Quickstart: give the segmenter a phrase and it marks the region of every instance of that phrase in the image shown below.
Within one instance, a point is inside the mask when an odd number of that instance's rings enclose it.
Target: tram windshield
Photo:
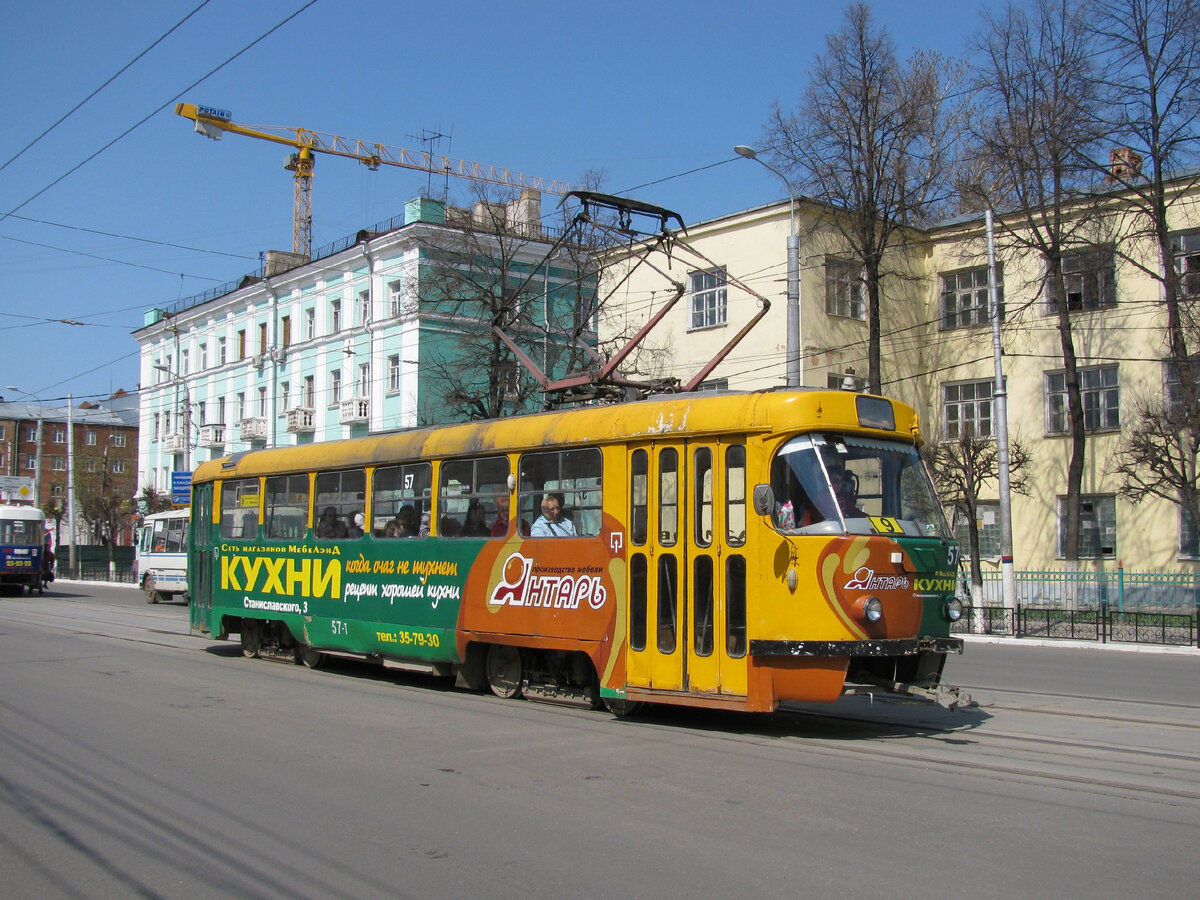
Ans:
[[[771,467],[771,484],[775,499],[774,523],[779,530],[789,533],[875,533],[880,529],[868,517],[889,519],[888,530],[898,529],[907,536],[946,537],[951,536],[937,496],[916,448],[904,443],[862,437],[825,434],[807,434],[788,441],[776,454]]]

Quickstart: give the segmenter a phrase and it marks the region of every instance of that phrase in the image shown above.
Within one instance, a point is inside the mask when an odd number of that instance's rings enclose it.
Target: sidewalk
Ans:
[[[956,634],[954,636],[963,638],[966,643],[987,643],[1020,646],[1098,650],[1106,650],[1118,652],[1150,653],[1200,657],[1200,648],[1192,646],[1126,642],[1110,642],[1020,637],[1005,635]]]

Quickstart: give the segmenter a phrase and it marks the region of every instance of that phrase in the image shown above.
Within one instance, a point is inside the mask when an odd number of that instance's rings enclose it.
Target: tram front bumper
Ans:
[[[750,656],[803,658],[820,657],[888,657],[911,656],[927,652],[945,655],[953,653],[962,654],[964,642],[961,638],[939,638],[923,637],[906,639],[785,641],[781,640],[750,640],[749,645]]]

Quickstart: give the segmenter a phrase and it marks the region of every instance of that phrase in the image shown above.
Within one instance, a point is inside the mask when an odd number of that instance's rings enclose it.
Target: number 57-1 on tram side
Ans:
[[[222,638],[237,632],[246,655],[293,659],[315,667],[331,652],[432,667],[474,689],[602,703],[621,715],[649,702],[770,712],[789,701],[828,702],[861,685],[956,703],[957,694],[940,683],[945,657],[963,648],[949,630],[962,611],[954,595],[958,551],[919,453],[920,435],[914,410],[897,401],[855,392],[811,390],[688,395],[393,433],[306,446],[256,450],[202,464],[194,472],[190,572],[192,628]]]

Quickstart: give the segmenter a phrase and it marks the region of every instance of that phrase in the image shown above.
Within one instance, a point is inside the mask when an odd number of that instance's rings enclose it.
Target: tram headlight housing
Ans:
[[[962,618],[963,610],[963,603],[956,597],[949,597],[945,603],[945,616],[949,622],[955,622]]]
[[[859,599],[857,604],[859,613],[865,622],[873,624],[879,622],[883,616],[883,605],[880,599],[875,596],[866,596]]]

